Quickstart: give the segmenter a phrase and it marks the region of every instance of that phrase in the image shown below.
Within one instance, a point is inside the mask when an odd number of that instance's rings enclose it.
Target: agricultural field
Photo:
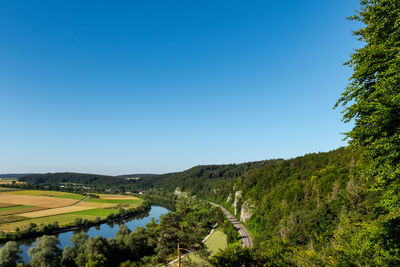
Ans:
[[[15,184],[22,184],[25,182],[20,182],[19,183],[18,178],[0,178],[0,185]]]
[[[0,185],[0,191],[17,191],[20,189],[9,188],[5,187],[1,187]]]
[[[100,198],[88,198],[83,195],[63,192],[34,190],[0,191],[0,231],[13,232],[18,228],[21,230],[26,229],[31,222],[37,225],[58,222],[60,227],[66,226],[71,224],[78,218],[93,221],[98,217],[103,219],[112,213],[117,213],[120,208],[128,209],[138,207],[144,200],[135,197],[118,195],[98,195]]]

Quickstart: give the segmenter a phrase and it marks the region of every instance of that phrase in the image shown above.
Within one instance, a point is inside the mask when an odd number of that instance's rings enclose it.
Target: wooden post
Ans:
[[[180,244],[179,240],[177,244],[178,258],[178,265],[176,266],[180,267],[181,265],[181,259],[180,248]]]

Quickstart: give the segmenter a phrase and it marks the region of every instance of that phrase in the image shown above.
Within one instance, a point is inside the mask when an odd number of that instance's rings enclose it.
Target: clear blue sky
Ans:
[[[1,1],[0,9],[0,173],[17,172],[47,172],[70,171],[111,174],[138,173],[158,173],[182,170],[200,164],[219,163],[235,163],[274,158],[288,158],[312,152],[327,151],[346,145],[341,134],[351,126],[342,124],[340,111],[332,109],[347,83],[352,70],[343,65],[354,48],[361,46],[350,33],[357,25],[344,19],[359,7],[357,0],[218,1]]]

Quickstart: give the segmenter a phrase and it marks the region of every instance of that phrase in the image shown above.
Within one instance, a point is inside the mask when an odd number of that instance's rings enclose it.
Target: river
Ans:
[[[58,238],[60,241],[60,248],[64,249],[66,246],[71,245],[70,239],[75,233],[84,232],[90,237],[103,236],[101,237],[109,238],[114,237],[117,232],[119,228],[119,224],[125,223],[129,229],[133,231],[137,227],[143,227],[150,222],[152,218],[158,219],[161,215],[165,214],[170,211],[163,206],[152,205],[150,210],[148,216],[138,219],[133,218],[120,221],[116,221],[112,223],[106,223],[98,226],[94,226],[89,228],[66,232],[58,234]],[[30,258],[27,253],[30,247],[32,247],[36,239],[26,239],[24,240],[18,241],[22,250],[22,257],[24,262],[29,262]]]

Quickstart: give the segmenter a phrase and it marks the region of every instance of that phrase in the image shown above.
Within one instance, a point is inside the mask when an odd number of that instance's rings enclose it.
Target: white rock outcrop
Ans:
[[[250,201],[248,200],[246,200],[243,204],[241,208],[240,216],[240,220],[243,222],[246,222],[246,220],[250,219],[253,214],[252,210],[252,206],[250,205]]]
[[[234,212],[236,216],[237,214],[237,205],[241,197],[242,191],[236,191],[235,194],[234,203],[233,201]]]
[[[232,197],[230,193],[227,198],[226,202],[227,204],[230,200],[231,202]]]

